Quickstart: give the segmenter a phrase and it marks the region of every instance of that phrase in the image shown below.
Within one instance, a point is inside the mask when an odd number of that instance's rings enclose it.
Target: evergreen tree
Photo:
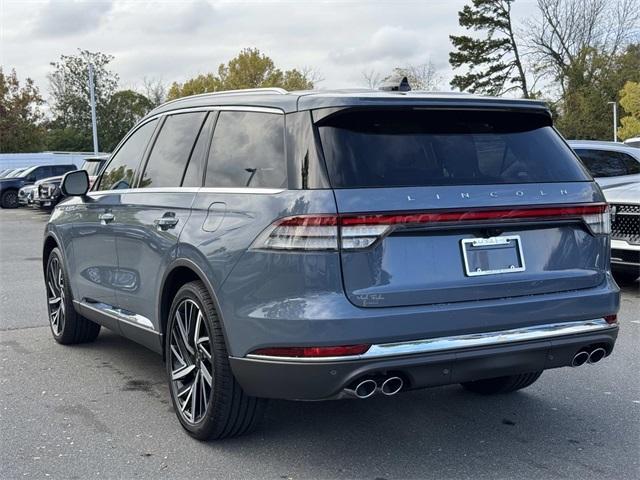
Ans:
[[[472,5],[465,5],[459,13],[459,24],[469,30],[486,33],[483,38],[475,38],[467,35],[449,36],[455,49],[449,56],[449,62],[454,69],[467,68],[465,73],[454,76],[451,82],[452,87],[465,91],[495,95],[501,95],[518,89],[525,98],[530,97],[526,76],[515,37],[511,19],[511,6],[514,0],[472,0]]]

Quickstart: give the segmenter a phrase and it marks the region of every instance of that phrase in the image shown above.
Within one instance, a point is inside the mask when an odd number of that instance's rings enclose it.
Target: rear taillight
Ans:
[[[365,353],[371,346],[367,344],[359,344],[357,345],[336,346],[322,347],[274,347],[259,349],[252,352],[253,355],[269,356],[274,357],[291,357],[314,358],[330,357],[349,356],[359,355]]]
[[[604,317],[605,321],[609,324],[617,324],[618,322],[617,318],[617,314],[612,314]]]
[[[429,225],[447,223],[473,223],[486,221],[535,220],[582,220],[593,234],[610,234],[610,220],[608,206],[603,203],[571,206],[525,207],[502,209],[453,211],[417,212],[394,214],[335,215],[329,214],[293,216],[278,220],[263,232],[253,243],[251,249],[292,250],[312,251],[323,250],[338,250],[338,246],[344,250],[364,249],[371,246],[394,229],[403,226]]]

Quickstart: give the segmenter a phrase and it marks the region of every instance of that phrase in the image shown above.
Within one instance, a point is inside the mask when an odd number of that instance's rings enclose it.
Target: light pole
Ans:
[[[614,142],[617,142],[617,102],[608,102],[609,105],[613,105],[613,134]]]
[[[96,115],[95,96],[95,91],[93,66],[90,62],[88,66],[89,82],[90,99],[92,122],[93,144],[94,150],[94,154],[98,154],[99,150],[98,144],[97,129]]]

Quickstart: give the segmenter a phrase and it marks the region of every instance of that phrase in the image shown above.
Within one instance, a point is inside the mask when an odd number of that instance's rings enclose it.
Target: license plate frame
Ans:
[[[484,238],[467,238],[461,240],[461,245],[465,274],[470,277],[522,272],[526,269],[522,246],[522,241],[519,235],[509,235]],[[491,253],[507,256],[515,257],[515,261],[507,266],[500,266],[497,268],[481,268],[470,264],[472,261],[476,266],[480,260],[489,261],[489,256]],[[483,257],[478,259],[478,252],[484,253]]]

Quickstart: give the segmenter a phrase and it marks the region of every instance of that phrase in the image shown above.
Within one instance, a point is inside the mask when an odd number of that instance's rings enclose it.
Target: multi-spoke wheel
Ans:
[[[173,325],[170,335],[170,347],[171,377],[173,391],[181,413],[188,422],[195,423],[199,422],[206,413],[213,387],[212,382],[212,375],[213,369],[209,331],[199,306],[193,300],[186,298],[175,308]]]
[[[73,306],[70,290],[61,253],[57,247],[50,252],[45,268],[45,279],[50,326],[55,340],[63,344],[83,343],[93,341],[99,334],[100,326],[83,317],[76,312]]]
[[[221,326],[212,299],[203,283],[196,281],[183,285],[173,299],[166,328],[165,357],[172,401],[181,424],[194,437],[202,440],[240,435],[252,429],[262,416],[267,401],[246,395],[232,374]]]
[[[58,256],[52,256],[48,265],[46,275],[47,297],[49,309],[49,315],[51,326],[54,336],[60,336],[64,328],[65,316],[65,293],[62,267]]]

